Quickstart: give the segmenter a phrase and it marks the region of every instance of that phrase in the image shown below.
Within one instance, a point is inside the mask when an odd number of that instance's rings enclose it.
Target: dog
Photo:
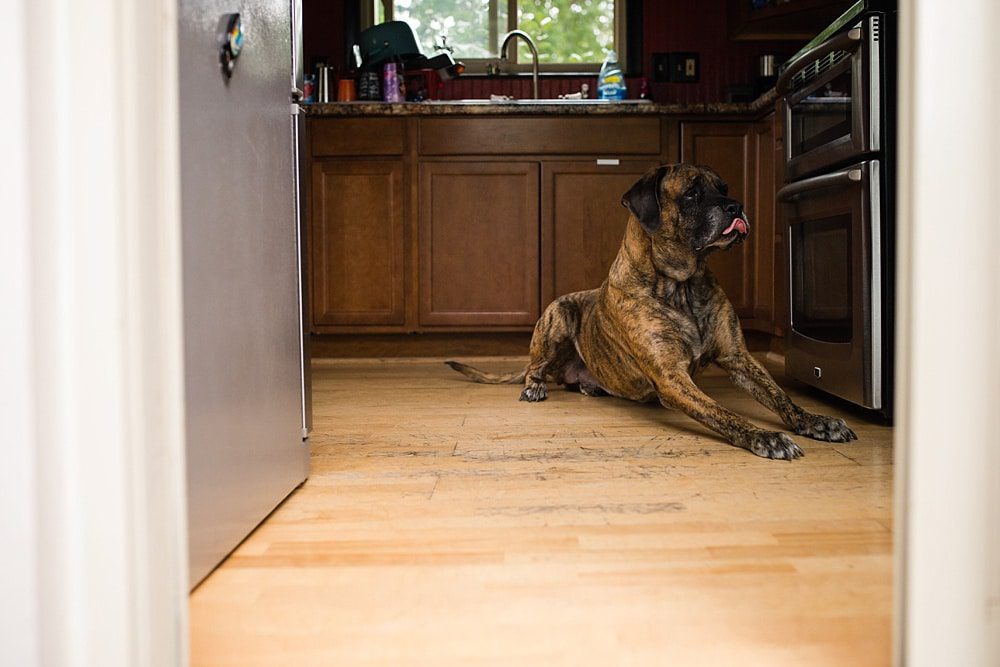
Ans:
[[[601,288],[564,295],[548,306],[534,328],[528,366],[518,373],[490,374],[453,360],[445,363],[477,383],[525,383],[519,400],[535,402],[547,399],[547,381],[574,387],[588,395],[611,395],[637,401],[658,401],[665,407],[678,409],[735,445],[765,458],[791,460],[804,456],[800,446],[785,433],[765,430],[718,404],[696,386],[692,377],[711,362],[727,371],[733,382],[778,416],[796,434],[830,442],[847,442],[858,438],[842,419],[808,413],[794,403],[747,349],[734,308],[709,269],[705,260],[711,252],[741,244],[751,229],[741,202],[729,197],[726,183],[712,169],[684,164],[662,165],[644,174],[621,198],[629,216],[621,248]]]

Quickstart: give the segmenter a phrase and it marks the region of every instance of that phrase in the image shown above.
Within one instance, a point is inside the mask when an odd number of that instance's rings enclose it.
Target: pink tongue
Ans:
[[[746,234],[748,228],[747,224],[744,220],[739,218],[735,218],[730,225],[723,233],[723,235],[729,234],[731,232],[735,229],[738,229],[742,233]]]

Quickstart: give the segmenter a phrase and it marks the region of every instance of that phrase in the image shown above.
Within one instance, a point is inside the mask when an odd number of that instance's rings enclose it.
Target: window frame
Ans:
[[[614,30],[615,50],[618,56],[618,61],[624,72],[629,72],[628,55],[628,22],[626,14],[631,3],[627,0],[614,0]],[[591,75],[599,72],[602,63],[543,63],[539,62],[539,71],[544,73],[570,75],[575,74]],[[361,3],[360,21],[362,30],[373,25],[377,14],[375,5],[380,5],[386,21],[393,20],[393,0],[368,0]],[[498,24],[489,26],[490,39],[496,39],[498,50],[500,45],[500,39],[511,30],[516,29],[518,0],[490,0],[499,7],[499,3],[507,2],[507,27],[503,31]],[[452,54],[466,66],[466,74],[487,74],[487,65],[499,61],[499,55],[495,58],[464,58],[459,54]],[[529,73],[533,70],[530,59],[526,62],[519,62],[520,48],[515,48],[511,57],[503,68],[503,73]],[[421,48],[431,50],[424,55],[432,56],[436,53],[431,45],[420,44]],[[497,12],[491,12],[491,19],[495,20]],[[517,47],[523,40],[517,40]]]

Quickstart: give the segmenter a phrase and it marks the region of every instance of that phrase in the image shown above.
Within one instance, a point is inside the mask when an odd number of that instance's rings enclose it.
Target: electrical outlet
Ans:
[[[695,83],[699,81],[700,72],[699,59],[699,54],[695,52],[674,52],[669,54],[669,81],[679,83]]]

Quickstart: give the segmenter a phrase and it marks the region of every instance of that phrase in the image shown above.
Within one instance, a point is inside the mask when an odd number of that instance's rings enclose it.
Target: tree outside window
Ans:
[[[442,44],[443,37],[453,49],[455,58],[463,61],[473,70],[483,69],[486,63],[499,57],[500,41],[508,31],[516,28],[524,31],[536,42],[541,66],[550,71],[597,71],[608,50],[625,50],[617,45],[622,42],[624,0],[375,0],[373,23],[389,20],[404,20],[413,27],[424,54],[434,54],[434,46]],[[523,65],[531,62],[529,49],[519,40],[517,55],[511,59]]]

